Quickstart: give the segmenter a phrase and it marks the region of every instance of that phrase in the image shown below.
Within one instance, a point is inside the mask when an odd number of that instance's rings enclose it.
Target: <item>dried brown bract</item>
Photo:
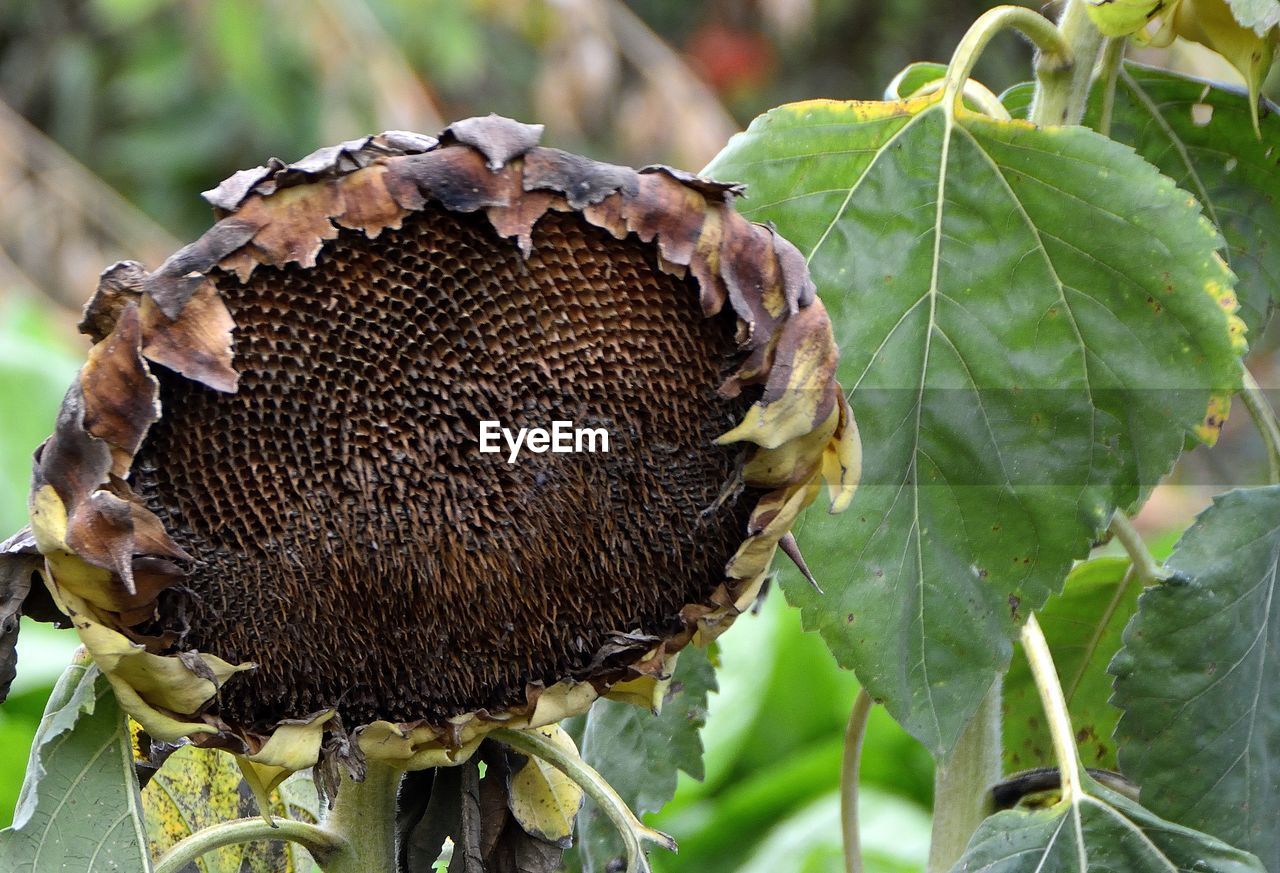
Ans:
[[[370,755],[412,769],[458,760],[496,726],[533,728],[582,711],[600,694],[651,703],[679,649],[719,634],[757,595],[777,545],[826,480],[836,509],[847,503],[857,477],[857,434],[835,377],[836,345],[800,254],[772,231],[733,212],[734,188],[661,166],[635,171],[537,145],[542,129],[492,116],[455,123],[438,139],[392,132],[324,149],[298,162],[239,172],[207,195],[220,220],[152,273],[131,262],[108,269],[81,325],[95,343],[37,460],[30,514],[46,583],[132,716],[160,741],[185,736],[239,753],[260,788],[332,751],[353,766]],[[478,426],[491,419],[513,428],[569,421],[610,434],[609,453],[481,453]]]

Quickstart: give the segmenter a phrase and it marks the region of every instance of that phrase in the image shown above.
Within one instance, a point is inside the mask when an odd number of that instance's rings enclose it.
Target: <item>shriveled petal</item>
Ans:
[[[325,726],[336,714],[330,710],[305,719],[280,724],[259,750],[254,754],[237,756],[237,761],[246,782],[252,790],[265,817],[270,820],[270,795],[290,774],[314,766],[319,758]]]

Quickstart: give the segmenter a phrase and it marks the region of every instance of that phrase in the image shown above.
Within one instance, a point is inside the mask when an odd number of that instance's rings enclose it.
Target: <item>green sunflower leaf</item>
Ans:
[[[0,832],[0,869],[12,873],[40,873],[65,870],[80,873],[108,873],[151,870],[127,721],[104,677],[95,667],[75,663],[64,672],[52,694],[31,751],[27,775],[11,827]]]
[[[1047,808],[1017,808],[995,814],[980,826],[959,862],[952,868],[952,873],[1196,873],[1266,873],[1257,858],[1212,837],[1160,819],[1136,803],[1084,777],[1085,794],[1073,801],[1061,800]]]
[[[1124,632],[1124,648],[1114,664],[1116,704],[1124,710],[1116,733],[1123,773],[1141,784],[1143,802],[1158,814],[1212,834],[1257,854],[1270,870],[1280,870],[1280,830],[1276,824],[1280,803],[1280,611],[1280,486],[1233,491],[1216,499],[1185,534],[1167,564],[1175,578],[1142,594],[1137,614]]]
[[[682,651],[659,715],[631,704],[602,700],[593,705],[582,732],[581,757],[600,773],[638,815],[659,810],[674,796],[679,771],[700,779],[703,773],[701,727],[705,724],[708,694],[716,688],[714,669],[704,649],[691,646]],[[604,873],[623,851],[613,826],[595,804],[588,800],[578,818],[577,861],[585,873]]]
[[[936,754],[946,754],[990,684],[1009,664],[1012,638],[1025,611],[1041,606],[1106,525],[1114,508],[1138,503],[1196,433],[1210,441],[1222,414],[1220,397],[1239,385],[1240,324],[1230,316],[1232,276],[1217,253],[1222,241],[1193,199],[1130,150],[1084,128],[1039,128],[965,112],[948,113],[940,96],[893,102],[808,101],[772,110],[733,139],[705,172],[749,184],[744,213],[773,224],[805,254],[841,346],[840,377],[858,421],[864,450],[863,481],[848,512],[834,520],[810,519],[800,536],[838,559],[813,568],[826,594],[801,585],[786,586],[809,628],[820,632],[842,665],[853,668],[870,693]]]
[[[1260,119],[1261,139],[1254,132],[1249,97],[1241,90],[1126,61],[1118,79],[1109,136],[1132,147],[1203,204],[1207,216],[1218,226],[1227,243],[1226,258],[1238,278],[1239,314],[1253,336],[1260,334],[1280,293],[1280,176],[1275,169],[1280,156],[1280,109],[1266,100]],[[1034,88],[1028,83],[1013,87],[1001,97],[1013,116],[1026,116]],[[1099,130],[1103,115],[1103,88],[1099,86],[1092,92],[1084,124]]]
[[[1123,628],[1135,609],[1141,585],[1126,577],[1130,564],[1126,558],[1101,557],[1077,565],[1067,577],[1062,593],[1051,597],[1036,614],[1048,642],[1062,682],[1082,761],[1086,766],[1112,770],[1118,769],[1112,735],[1121,712],[1109,703],[1112,681],[1106,669],[1120,647]],[[1015,655],[1004,683],[1004,755],[1007,768],[1013,771],[1056,765],[1051,740],[1043,718],[1041,701],[1025,657]]]

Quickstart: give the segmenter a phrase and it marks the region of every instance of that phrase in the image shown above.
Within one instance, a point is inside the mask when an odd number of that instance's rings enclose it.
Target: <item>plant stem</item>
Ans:
[[[327,862],[346,848],[345,841],[339,836],[315,825],[277,817],[273,826],[259,817],[224,822],[201,830],[178,842],[157,862],[153,873],[180,873],[202,855],[223,847],[257,841],[274,840],[295,842],[303,846],[323,869],[328,870]]]
[[[1104,83],[1103,98],[1098,127],[1098,132],[1109,137],[1112,124],[1116,91],[1119,73],[1123,63],[1127,42],[1124,38],[1111,38],[1106,40],[1102,53],[1101,72]]]
[[[1169,578],[1169,573],[1151,554],[1140,534],[1133,526],[1126,514],[1118,508],[1114,513],[1110,525],[1110,531],[1121,544],[1130,558],[1137,575],[1145,587],[1158,584]]]
[[[1059,71],[1069,64],[1070,47],[1053,23],[1038,13],[1023,7],[1005,5],[991,9],[978,18],[964,36],[953,54],[945,79],[944,104],[948,112],[954,111],[977,60],[993,37],[1004,30],[1015,29],[1022,33],[1036,45],[1043,63],[1037,62],[1037,75],[1043,75],[1053,71]]]
[[[1012,118],[1007,109],[1000,101],[999,97],[983,84],[973,79],[967,79],[962,88],[962,98],[973,105],[981,112],[998,120],[1008,121]],[[924,96],[944,90],[946,83],[945,79],[937,79],[924,85],[908,96],[913,97]]]
[[[1022,630],[1022,642],[1047,720],[1060,774],[1062,798],[1073,803],[1083,795],[1077,751],[1066,702],[1049,647],[1034,615],[1029,616]]]
[[[1037,125],[1070,125],[1079,123],[1084,113],[1095,66],[1104,38],[1089,18],[1084,0],[1069,0],[1058,24],[1061,38],[1066,42],[1068,49],[1065,55],[1071,62],[1064,67],[1059,58],[1041,52],[1036,61],[1037,87],[1029,119]]]
[[[841,812],[843,843],[846,873],[862,873],[862,864],[858,812],[859,775],[861,754],[870,712],[873,705],[872,699],[865,689],[859,689],[846,729],[841,779]]]
[[[650,873],[650,867],[643,851],[643,841],[653,842],[671,851],[677,851],[674,839],[641,823],[627,805],[602,776],[576,755],[571,755],[549,740],[534,731],[519,731],[508,729],[500,729],[492,732],[490,737],[524,754],[539,758],[560,770],[583,789],[613,823],[623,841],[627,860],[626,873]]]
[[[931,842],[927,869],[928,873],[942,873],[951,869],[961,856],[974,832],[988,814],[987,794],[990,787],[999,780],[1001,773],[1001,737],[1002,683],[998,678],[984,698],[974,716],[962,732],[948,760],[939,763],[936,769]]]
[[[343,776],[332,807],[323,823],[325,829],[343,840],[344,850],[335,854],[322,867],[326,873],[397,873],[396,834],[396,808],[398,789],[403,772],[389,765],[367,761],[364,781],[356,782],[347,775]]]
[[[1241,396],[1267,448],[1269,464],[1270,484],[1280,484],[1280,425],[1277,421],[1276,413],[1266,398],[1263,391],[1247,367],[1243,373],[1243,385]]]

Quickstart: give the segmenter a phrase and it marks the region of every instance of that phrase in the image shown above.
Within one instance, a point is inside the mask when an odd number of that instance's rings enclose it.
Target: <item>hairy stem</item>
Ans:
[[[1017,30],[1033,42],[1045,64],[1037,63],[1037,75],[1050,74],[1069,66],[1070,48],[1056,26],[1045,17],[1027,8],[1007,5],[993,8],[978,18],[965,35],[955,50],[946,75],[944,103],[948,112],[952,112],[959,101],[976,62],[993,37],[1006,30]]]
[[[1116,91],[1119,74],[1123,63],[1127,41],[1122,38],[1111,38],[1106,41],[1102,55],[1101,69],[1104,85],[1103,98],[1098,128],[1098,132],[1109,138],[1113,119]]]
[[[1121,544],[1130,558],[1137,576],[1145,586],[1159,584],[1169,577],[1169,573],[1152,555],[1141,536],[1125,513],[1118,509],[1114,511],[1109,530]]]
[[[843,844],[846,873],[863,873],[857,803],[858,799],[860,759],[868,721],[873,702],[866,689],[860,689],[854,703],[845,734],[841,781],[841,813]]]
[[[1069,0],[1058,24],[1058,31],[1069,48],[1065,54],[1070,62],[1064,66],[1060,58],[1046,53],[1042,50],[1036,61],[1037,86],[1029,120],[1040,125],[1070,125],[1079,123],[1084,114],[1095,65],[1102,47],[1103,37],[1089,18],[1084,0]]]
[[[333,854],[328,864],[320,864],[325,873],[397,873],[396,832],[396,809],[398,790],[403,772],[397,768],[370,761],[366,765],[365,778],[358,783],[344,774],[330,811],[323,822],[325,829],[343,840],[344,850]]]
[[[1245,369],[1243,375],[1242,399],[1263,439],[1267,449],[1269,464],[1269,480],[1271,484],[1280,484],[1280,426],[1277,422],[1276,413],[1266,398],[1263,391],[1249,370]]]
[[[671,851],[676,851],[676,843],[672,838],[641,823],[622,799],[600,774],[575,755],[571,755],[557,745],[536,732],[500,729],[489,734],[492,738],[524,754],[536,757],[557,768],[582,788],[585,793],[599,806],[616,828],[624,844],[627,862],[625,873],[649,873],[650,867],[643,851],[643,841],[653,842]]]
[[[1031,614],[1024,625],[1021,639],[1045,713],[1059,770],[1063,800],[1073,802],[1082,795],[1079,761],[1069,714],[1062,687],[1046,640],[1035,616]]]
[[[259,841],[290,841],[302,845],[325,871],[329,871],[328,862],[347,848],[345,841],[341,837],[318,826],[293,820],[277,818],[273,826],[258,816],[220,823],[197,832],[176,844],[155,864],[154,873],[179,873],[205,854],[224,847]]]
[[[979,706],[972,719],[962,732],[951,755],[936,767],[932,835],[927,869],[928,873],[942,873],[951,869],[963,854],[972,835],[988,814],[987,794],[989,788],[999,780],[1001,773],[1001,731],[1002,683],[998,678]]]

